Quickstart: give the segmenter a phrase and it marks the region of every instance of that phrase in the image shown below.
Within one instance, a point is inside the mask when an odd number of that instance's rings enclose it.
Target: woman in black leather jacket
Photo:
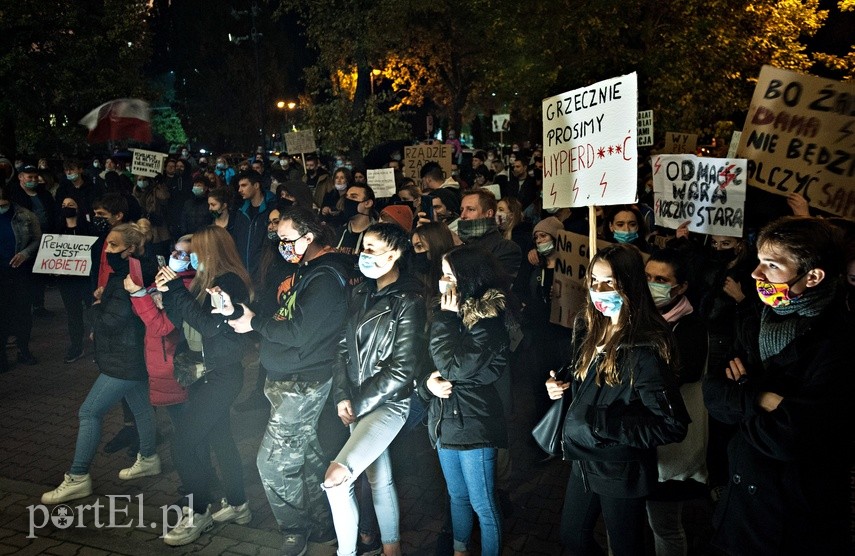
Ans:
[[[558,399],[572,386],[572,401],[568,409],[563,431],[564,458],[574,461],[561,520],[561,541],[574,555],[605,554],[594,539],[593,530],[601,511],[608,531],[611,549],[616,556],[644,553],[645,498],[657,481],[656,446],[683,440],[690,421],[672,373],[672,338],[670,329],[657,310],[648,287],[639,250],[631,245],[613,245],[597,253],[588,269],[589,301],[577,322],[573,352],[572,383],[550,379],[546,385],[551,399]]]
[[[327,470],[323,486],[329,500],[337,536],[339,554],[356,554],[359,513],[353,484],[363,471],[368,475],[385,555],[401,555],[397,493],[392,478],[388,447],[402,428],[408,416],[414,376],[426,369],[425,307],[422,283],[400,271],[400,259],[410,244],[407,233],[396,224],[374,224],[367,229],[363,237],[363,249],[359,258],[359,268],[367,279],[354,290],[350,305],[350,316],[346,324],[335,366],[333,395],[341,421],[351,429],[351,436]]]

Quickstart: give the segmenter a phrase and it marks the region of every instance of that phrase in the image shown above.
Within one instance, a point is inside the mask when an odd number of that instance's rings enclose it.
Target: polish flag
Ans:
[[[78,122],[89,129],[88,138],[88,143],[100,143],[115,140],[133,139],[142,143],[150,143],[152,139],[150,108],[148,103],[139,99],[118,99],[103,104],[93,110]]]

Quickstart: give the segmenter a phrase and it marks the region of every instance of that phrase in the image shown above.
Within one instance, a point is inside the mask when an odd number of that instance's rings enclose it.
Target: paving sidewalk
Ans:
[[[99,450],[91,469],[95,496],[70,503],[64,517],[54,510],[55,524],[37,507],[41,494],[60,483],[72,460],[78,424],[76,413],[98,373],[87,343],[87,356],[71,365],[62,362],[67,345],[64,314],[57,290],[47,290],[47,307],[55,313],[49,318],[35,318],[31,349],[40,362],[34,367],[18,365],[10,372],[0,375],[0,554],[129,554],[278,554],[280,539],[255,466],[255,458],[267,418],[267,408],[232,413],[232,428],[242,457],[247,495],[254,519],[246,526],[219,525],[190,546],[171,548],[162,543],[163,507],[179,503],[178,482],[170,454],[171,425],[165,411],[158,410],[158,451],[163,463],[163,474],[131,481],[118,480],[118,471],[134,462],[126,451],[108,455]],[[542,456],[529,440],[532,405],[524,389],[517,389],[517,411],[510,430],[513,469],[511,498],[515,513],[504,522],[504,555],[559,555],[558,523],[569,466],[561,461],[537,463]],[[445,488],[435,453],[429,444],[425,427],[420,427],[393,443],[394,474],[400,500],[402,541],[405,554],[431,556],[444,518]],[[694,548],[690,554],[706,554],[705,541],[709,534],[709,506],[704,500],[688,506],[685,522]],[[80,510],[77,505],[94,505],[98,500],[102,506],[98,520],[105,525],[111,500],[117,510],[127,509],[127,515],[114,512],[116,527],[96,527],[94,508]],[[102,440],[112,438],[122,426],[122,411],[117,406],[104,420]],[[322,426],[322,435],[341,434],[341,424],[329,419]],[[309,555],[334,555],[334,548],[311,544]],[[256,379],[254,372],[247,372],[241,400],[251,391]],[[15,348],[8,348],[10,361],[15,359]],[[36,525],[47,524],[31,529],[31,513]],[[75,519],[61,523],[72,513]]]

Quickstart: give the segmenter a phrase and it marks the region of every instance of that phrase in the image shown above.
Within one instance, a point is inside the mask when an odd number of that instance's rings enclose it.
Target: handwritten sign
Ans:
[[[556,250],[558,254],[554,275],[553,282],[550,322],[571,328],[575,316],[587,301],[588,293],[586,283],[586,275],[589,262],[588,250],[589,240],[587,236],[565,231],[559,231],[556,240]],[[609,243],[598,239],[598,250],[607,247]]]
[[[689,230],[707,234],[740,237],[743,231],[746,189],[747,161],[743,159],[700,158],[693,155],[661,155],[653,157],[654,212],[655,224],[676,230],[684,221],[689,221]]]
[[[312,130],[305,130],[303,131],[291,132],[285,134],[286,152],[291,155],[315,152],[317,149],[314,135]]]
[[[510,131],[510,114],[497,114],[492,116],[492,131],[497,133]]]
[[[84,276],[89,276],[92,266],[92,245],[99,239],[94,236],[62,235],[57,234],[44,234],[41,239],[39,250],[34,263],[33,273]]]
[[[748,159],[747,181],[749,185],[777,195],[800,194],[814,207],[849,219],[855,219],[855,82],[841,82],[765,66],[760,73],[737,151],[738,156]]]
[[[545,99],[542,104],[543,132],[543,208],[624,204],[634,202],[636,197],[637,163],[637,74],[633,73]]]
[[[150,177],[155,177],[162,173],[165,159],[167,154],[139,149],[130,149],[133,153],[131,171],[135,175]]]
[[[736,158],[736,153],[737,149],[742,133],[742,131],[737,130],[733,132],[729,146],[727,154],[727,158]]]
[[[637,125],[638,131],[638,138],[637,145],[640,147],[648,147],[653,146],[654,142],[653,114],[653,110],[638,111],[638,121]]]
[[[698,135],[694,134],[675,132],[666,132],[665,143],[662,154],[695,154],[697,146]]]
[[[394,173],[394,169],[390,168],[385,168],[381,169],[367,169],[367,183],[372,189],[376,198],[385,198],[392,197],[396,192],[396,187]]]
[[[451,176],[452,167],[452,146],[445,144],[424,144],[426,145],[406,146],[404,149],[404,176],[418,180],[420,177],[420,170],[425,163],[433,161],[439,163],[445,173],[446,178]]]

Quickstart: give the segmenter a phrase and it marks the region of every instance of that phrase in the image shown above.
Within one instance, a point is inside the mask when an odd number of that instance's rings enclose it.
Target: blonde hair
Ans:
[[[124,243],[129,246],[135,246],[134,253],[140,255],[144,253],[146,243],[151,241],[153,237],[151,222],[148,219],[142,218],[134,223],[123,223],[115,226],[109,231],[115,232],[121,235]]]
[[[249,274],[241,262],[235,243],[231,235],[223,228],[212,224],[193,234],[191,245],[201,264],[190,286],[191,292],[195,294],[197,300],[201,302],[206,294],[206,289],[212,287],[216,278],[230,272],[235,273],[242,281],[248,290],[250,301],[253,297],[253,293],[251,281]]]

